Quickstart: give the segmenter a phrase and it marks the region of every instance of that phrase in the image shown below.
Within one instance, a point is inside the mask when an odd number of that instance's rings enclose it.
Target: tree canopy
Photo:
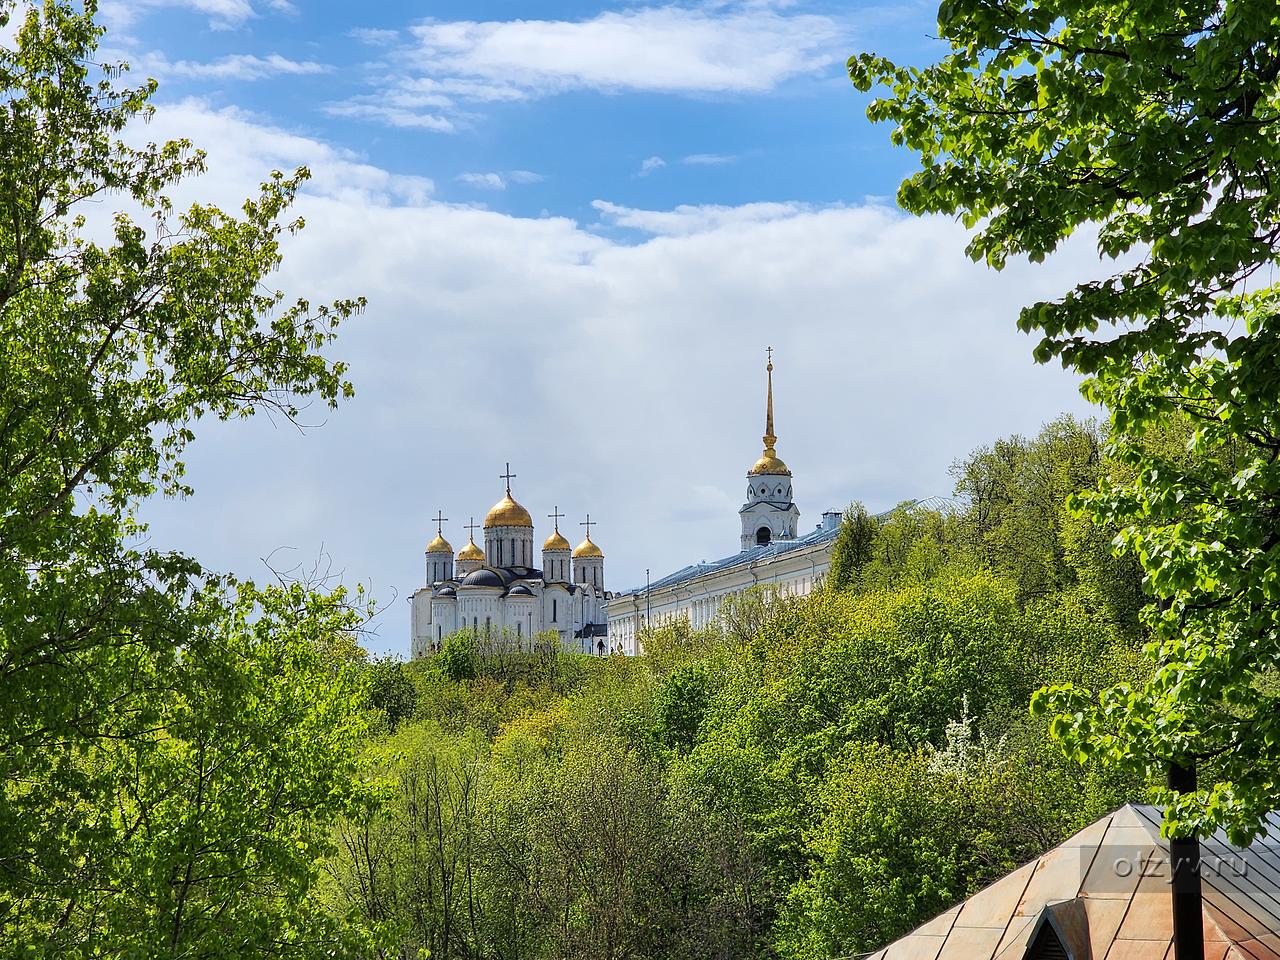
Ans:
[[[355,760],[364,719],[357,710],[364,683],[347,651],[366,613],[359,597],[287,583],[265,588],[203,569],[196,558],[150,548],[136,510],[147,495],[185,495],[182,455],[202,417],[237,419],[268,408],[290,418],[309,397],[329,405],[352,392],[343,367],[322,352],[360,300],[314,305],[272,289],[282,233],[303,227],[286,215],[307,172],[273,173],[236,215],[202,203],[177,212],[165,192],[203,169],[203,155],[184,140],[129,147],[126,129],[148,118],[154,82],[124,87],[119,66],[98,64],[94,4],[0,2],[0,19],[18,18],[13,40],[0,47],[0,630],[0,939],[33,955],[257,956],[335,951],[349,934],[318,911],[310,892],[334,817],[361,801]]]
[[[1203,769],[1200,790],[1169,796],[1168,827],[1176,833],[1226,826],[1237,840],[1253,834],[1263,813],[1280,805],[1280,717],[1273,678],[1280,663],[1280,544],[1274,519],[1280,514],[1280,368],[1276,364],[1280,289],[1270,286],[1279,237],[1280,10],[1272,0],[1197,0],[1178,4],[1125,0],[946,0],[938,11],[939,32],[949,51],[932,64],[909,68],[870,53],[850,58],[849,74],[859,89],[885,92],[867,108],[870,119],[893,123],[892,140],[918,154],[922,168],[899,186],[899,202],[910,212],[956,214],[972,229],[969,255],[1000,268],[1013,256],[1042,261],[1076,231],[1089,236],[1116,272],[1021,309],[1019,328],[1040,336],[1037,359],[1057,358],[1086,376],[1085,393],[1110,411],[1110,455],[1130,469],[1078,500],[1141,564],[1154,604],[1148,610],[1155,673],[1149,683],[1092,694],[1071,685],[1052,690],[1036,704],[1058,716],[1054,728],[1074,754],[1099,754],[1149,772],[1171,765]],[[1171,454],[1160,438],[1170,423],[1185,425],[1183,455]]]

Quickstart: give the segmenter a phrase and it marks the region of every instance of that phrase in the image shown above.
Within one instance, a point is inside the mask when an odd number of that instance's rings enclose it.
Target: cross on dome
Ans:
[[[549,535],[543,545],[543,551],[553,550],[570,551],[570,545],[559,532],[558,527],[558,520],[566,515],[560,512],[557,505],[553,509],[553,513],[547,516],[555,521],[555,527],[551,535]]]
[[[590,535],[591,527],[597,525],[596,521],[592,521],[588,512],[585,520],[579,524],[586,528],[586,537],[573,551],[573,559],[577,560],[585,558],[603,558],[603,554],[599,547],[592,541]]]
[[[533,528],[533,522],[530,513],[512,497],[510,482],[516,475],[510,470],[510,463],[507,463],[504,473],[498,476],[505,482],[505,495],[489,511],[484,520],[484,526],[486,530],[497,527],[512,527]]]
[[[465,529],[469,530],[471,539],[474,540],[474,534],[475,530],[480,529],[481,525],[476,523],[473,516],[469,518],[469,523],[463,526]]]
[[[442,522],[448,522],[448,518],[443,517],[442,510],[438,510],[437,516],[433,519],[437,524],[437,534],[442,536]]]

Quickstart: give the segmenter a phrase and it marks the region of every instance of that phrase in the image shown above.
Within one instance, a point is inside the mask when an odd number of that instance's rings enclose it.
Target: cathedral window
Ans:
[[[556,622],[558,618],[557,611],[557,599],[553,597],[552,604],[552,621]]]
[[[765,545],[771,542],[771,530],[766,526],[761,526],[756,532],[756,541],[757,545]]]

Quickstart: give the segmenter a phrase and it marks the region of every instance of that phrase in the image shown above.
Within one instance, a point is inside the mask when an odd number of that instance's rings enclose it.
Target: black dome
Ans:
[[[517,584],[509,590],[509,595],[511,596],[532,597],[532,593],[528,588],[521,584]]]
[[[456,590],[452,587],[444,587],[436,594],[441,597],[456,597]]]
[[[503,579],[494,571],[488,568],[481,568],[467,575],[462,581],[463,586],[473,587],[477,586],[488,587],[496,587],[500,588],[504,586]]]

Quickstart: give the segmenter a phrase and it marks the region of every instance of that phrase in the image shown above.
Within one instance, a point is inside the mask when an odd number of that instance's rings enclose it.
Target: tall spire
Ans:
[[[785,463],[778,458],[776,451],[777,438],[774,427],[772,384],[772,376],[773,368],[772,359],[773,347],[767,347],[767,399],[765,433],[762,439],[764,447],[762,455],[749,472],[750,475],[768,474],[773,475],[791,475]]]
[[[765,433],[763,437],[764,449],[764,457],[776,457],[775,447],[777,438],[774,432],[773,402],[772,389],[772,373],[773,369],[772,358],[773,349],[770,345],[767,349],[768,360],[767,365],[767,409]]]

